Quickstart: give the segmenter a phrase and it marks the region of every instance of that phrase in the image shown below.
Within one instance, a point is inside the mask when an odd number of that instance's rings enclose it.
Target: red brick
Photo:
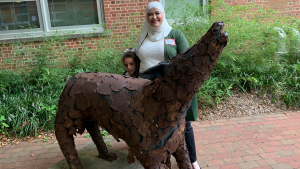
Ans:
[[[296,154],[300,155],[300,149],[296,149],[294,150],[293,150]]]
[[[266,118],[263,120],[268,121],[277,121],[279,119],[273,118]]]
[[[300,168],[300,161],[296,161],[298,162],[291,162],[290,165],[294,168]]]
[[[58,152],[57,157],[64,157],[63,153],[62,152]]]
[[[267,159],[271,158],[280,157],[275,153],[262,153],[264,154],[259,154],[263,159]]]
[[[232,157],[241,157],[246,155],[248,154],[244,151],[238,151],[230,153]]]
[[[261,148],[267,145],[263,144],[264,143],[255,143],[253,144],[249,144],[249,148],[250,147],[254,149],[259,148]]]
[[[277,164],[277,162],[273,159],[265,159],[263,160],[258,160],[256,161],[259,165],[263,167],[264,166],[268,166],[273,164]]]
[[[281,140],[280,142],[285,145],[290,144],[295,144],[299,142],[294,139],[288,139],[286,140]]]
[[[258,143],[262,143],[267,142],[269,141],[265,138],[256,138],[258,139],[253,139],[252,138],[253,142]]]
[[[200,153],[200,156],[197,156],[197,160],[198,162],[201,161],[206,161],[213,160],[213,158],[214,160],[213,155],[201,155]]]
[[[5,164],[3,165],[3,169],[14,168],[23,167],[34,166],[44,164],[45,159],[44,161],[44,159],[40,160],[36,160],[28,161],[20,162]]]
[[[250,156],[243,156],[243,159],[246,161],[255,161],[263,159],[258,155],[252,155]]]
[[[39,155],[33,155],[35,156],[30,157],[32,156],[25,156],[19,157],[17,161],[20,162],[25,161],[29,161],[36,160],[38,156]]]
[[[219,166],[224,164],[224,161],[222,160],[218,160],[220,159],[216,160],[206,161],[207,165],[210,166]]]
[[[256,149],[254,149],[246,150],[246,151],[249,155],[258,154],[266,153],[260,148]]]
[[[206,148],[202,145],[196,145],[196,150],[202,150]]]
[[[30,155],[31,154],[35,154],[35,155],[39,154],[43,154],[48,153],[50,149],[39,149],[41,150],[37,150],[31,151]]]
[[[50,164],[48,163],[53,164],[54,164],[64,159],[64,157],[52,157],[54,158],[49,158],[45,160],[45,164]]]
[[[278,141],[275,141],[271,142],[267,142],[266,141],[265,146],[269,147],[270,146],[277,146],[282,145],[282,143]]]
[[[300,161],[300,155],[295,155],[297,156],[290,156],[296,161]]]
[[[277,147],[281,148],[279,149],[286,150],[297,149],[297,147],[293,145],[282,145]]]
[[[248,123],[249,126],[256,126],[264,124],[261,122],[254,122],[252,123]]]
[[[231,152],[234,150],[230,147],[226,147],[228,148],[215,148],[216,151],[220,153]]]
[[[252,135],[242,135],[237,137],[241,138],[240,139],[244,140],[248,140],[248,139],[252,138]]]
[[[33,169],[44,169],[52,167],[53,164],[49,163],[51,164],[46,164],[34,166],[36,167]],[[27,169],[31,169],[33,168],[29,168]],[[22,169],[23,169],[23,168],[22,167]]]
[[[279,163],[288,163],[293,162],[296,160],[292,157],[277,157],[273,159],[275,160]]]
[[[278,147],[264,147],[262,148],[265,152],[269,153],[270,152],[274,152],[282,150]]]
[[[272,137],[267,137],[268,140],[273,141],[277,140],[281,140],[285,139],[281,136],[276,136]]]
[[[232,158],[226,158],[222,159],[224,160],[226,164],[236,164],[244,162],[243,158],[241,157],[234,157]]]
[[[215,159],[220,159],[229,158],[232,156],[228,153],[217,153],[219,154],[214,154],[213,157]]]
[[[20,152],[24,150],[24,148],[15,148],[11,147],[11,148],[4,151],[5,155],[6,154],[17,152]]]
[[[232,148],[236,151],[246,150],[250,150],[251,149],[248,145],[244,144],[235,146],[233,144]]]
[[[284,139],[292,139],[299,138],[299,136],[295,135],[287,135],[282,137],[284,137]]]
[[[0,159],[2,159],[9,158],[10,154],[0,154]]]
[[[225,125],[223,126],[219,126],[223,129],[232,129],[236,127],[233,125]]]
[[[45,154],[40,154],[38,157],[38,159],[46,159],[50,158],[57,157],[58,153],[49,153]]]
[[[240,127],[243,128],[249,126],[248,124],[238,124],[234,125],[235,127],[240,128]]]
[[[220,169],[239,169],[240,167],[236,164],[231,164],[229,165],[222,165],[221,164]]]

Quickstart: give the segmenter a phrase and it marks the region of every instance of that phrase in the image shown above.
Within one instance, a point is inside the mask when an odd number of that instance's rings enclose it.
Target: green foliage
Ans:
[[[212,12],[211,18],[207,18],[205,14],[199,16],[195,15],[188,16],[184,14],[189,9],[185,8],[182,12],[178,11],[176,14],[177,21],[173,25],[182,30],[187,38],[190,44],[195,44],[201,35],[205,34],[207,30],[214,21],[223,21],[225,24],[225,28],[229,35],[229,41],[211,74],[210,78],[206,80],[197,95],[199,101],[202,106],[209,105],[215,106],[231,94],[232,89],[239,89],[245,92],[254,90],[258,92],[269,92],[274,96],[273,101],[280,99],[284,100],[285,106],[300,106],[300,99],[299,80],[296,75],[299,75],[299,62],[300,58],[299,49],[299,35],[295,34],[295,30],[299,30],[300,21],[290,16],[282,17],[278,17],[277,13],[271,10],[260,8],[253,4],[229,6],[222,0],[216,0],[213,6],[209,5],[205,8]],[[279,43],[280,39],[275,27],[280,27],[287,33],[286,44],[287,52],[285,57],[279,57],[276,53],[279,48]],[[176,8],[176,2],[173,7]],[[203,11],[200,7],[198,10]]]
[[[7,133],[6,128],[7,128],[10,126],[6,124],[5,121],[6,120],[3,115],[2,117],[1,115],[0,120],[0,126],[1,124],[0,128],[0,132],[4,133],[5,135]]]
[[[233,89],[239,89],[245,92],[254,90],[258,93],[270,93],[274,96],[271,101],[275,102],[279,99],[283,100],[286,106],[299,106],[300,94],[299,78],[300,70],[298,37],[293,31],[299,29],[299,21],[292,17],[277,17],[275,12],[265,9],[260,9],[254,5],[246,6],[239,5],[233,6],[228,6],[221,0],[216,0],[214,6],[207,5],[204,9],[189,4],[182,7],[180,0],[168,9],[179,7],[183,10],[175,10],[170,21],[173,27],[182,30],[190,44],[195,44],[210,27],[214,21],[224,21],[226,30],[229,34],[229,41],[218,61],[209,79],[207,79],[197,94],[201,106],[208,105],[216,106],[233,93]],[[20,71],[0,70],[0,132],[6,132],[10,135],[15,134],[21,137],[32,134],[36,134],[43,130],[53,129],[55,116],[59,97],[68,79],[74,75],[86,71],[107,72],[121,74],[124,70],[121,59],[124,49],[136,46],[136,40],[140,31],[136,29],[136,25],[131,24],[125,28],[129,30],[125,38],[121,38],[117,35],[102,37],[98,39],[88,38],[73,39],[72,43],[78,43],[84,46],[80,48],[68,48],[63,42],[67,41],[72,32],[56,32],[49,36],[45,37],[42,43],[16,43],[9,45],[17,50],[16,56],[23,58],[15,60],[14,56],[3,61],[4,67],[7,63],[13,65]],[[282,57],[277,56],[279,36],[274,27],[280,27],[287,33],[286,50],[286,56]],[[92,47],[87,45],[89,41],[97,41],[96,45]],[[122,20],[121,22],[134,23],[130,20]],[[107,132],[102,130],[102,135],[107,136]],[[212,11],[212,16],[208,15],[206,11]],[[251,11],[252,15],[248,16]]]
[[[103,137],[104,135],[104,139],[108,138],[108,135],[110,135],[106,130],[102,130],[101,133]]]
[[[49,142],[47,141],[50,140],[50,137],[45,137],[43,141],[45,142]]]

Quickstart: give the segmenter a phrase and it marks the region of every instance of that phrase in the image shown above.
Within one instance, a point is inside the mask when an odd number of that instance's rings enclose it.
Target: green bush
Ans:
[[[295,35],[293,31],[299,28],[300,22],[291,16],[279,17],[276,12],[266,9],[259,8],[254,4],[245,6],[243,5],[229,6],[222,0],[216,0],[214,6],[208,5],[206,8],[212,11],[212,15],[209,19],[202,14],[203,9],[199,8],[197,9],[202,12],[195,13],[187,12],[188,8],[180,12],[174,14],[176,28],[181,29],[191,44],[195,44],[201,35],[205,34],[207,30],[214,21],[223,21],[225,24],[225,29],[229,34],[229,41],[217,63],[209,78],[200,89],[198,93],[198,99],[202,106],[207,105],[214,105],[220,103],[220,101],[230,95],[232,88],[241,90],[245,92],[252,90],[259,92],[270,92],[274,97],[274,99],[282,99],[287,106],[299,106],[300,95],[299,82],[298,78],[300,61],[299,52],[299,37]],[[287,33],[286,46],[288,50],[285,57],[279,57],[276,53],[279,47],[279,37],[278,32],[273,28],[280,27]],[[186,17],[185,13],[189,13],[191,17]],[[193,20],[198,22],[187,22]],[[250,16],[246,15],[251,12]]]

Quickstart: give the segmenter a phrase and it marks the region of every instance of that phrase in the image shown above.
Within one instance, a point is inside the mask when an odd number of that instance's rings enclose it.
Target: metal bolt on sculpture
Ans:
[[[118,157],[113,153],[109,153],[101,135],[99,129],[99,125],[109,132],[116,140],[123,139],[129,147],[128,163],[134,163],[134,156],[147,169],[161,169],[170,168],[170,158],[171,154],[174,156],[180,169],[188,169],[192,168],[189,158],[184,137],[185,127],[185,116],[191,100],[201,86],[208,77],[216,63],[219,56],[226,45],[228,40],[228,33],[222,32],[223,22],[215,22],[205,35],[193,46],[176,56],[171,60],[158,65],[145,71],[141,76],[153,80],[139,79],[127,77],[115,74],[93,72],[77,74],[69,80],[60,96],[58,110],[55,121],[55,133],[61,149],[71,169],[80,169],[82,167],[75,148],[73,135],[77,133],[82,134],[85,129],[89,132],[99,152],[99,157],[111,161],[115,160]]]

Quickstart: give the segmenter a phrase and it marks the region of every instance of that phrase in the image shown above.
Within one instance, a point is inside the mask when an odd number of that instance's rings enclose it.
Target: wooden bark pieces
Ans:
[[[139,112],[144,112],[145,110],[145,109],[141,103],[144,98],[144,95],[141,88],[139,89],[138,89],[135,91],[133,91],[133,95],[132,99],[130,103],[131,108]]]
[[[167,72],[158,73],[159,76],[152,81],[145,79],[132,78],[114,74],[91,72],[77,74],[68,81],[65,88],[60,97],[59,105],[55,123],[55,133],[62,151],[71,168],[82,168],[74,147],[72,143],[72,136],[77,132],[81,134],[86,127],[90,132],[99,152],[99,157],[110,160],[114,160],[116,156],[107,152],[106,146],[97,133],[98,129],[97,124],[112,134],[115,139],[123,139],[130,147],[130,153],[128,157],[128,162],[133,162],[133,154],[146,169],[161,169],[166,168],[171,154],[175,156],[180,169],[191,168],[187,149],[185,143],[184,137],[186,112],[193,97],[200,87],[208,77],[224,47],[228,40],[228,36],[220,31],[224,25],[220,22],[215,22],[204,36],[193,46],[184,52],[176,56],[162,67],[157,68]],[[152,71],[157,73],[157,70],[152,69]],[[150,77],[155,77],[150,74]]]

